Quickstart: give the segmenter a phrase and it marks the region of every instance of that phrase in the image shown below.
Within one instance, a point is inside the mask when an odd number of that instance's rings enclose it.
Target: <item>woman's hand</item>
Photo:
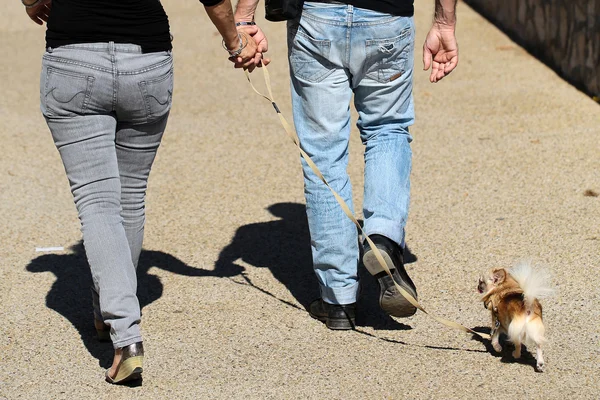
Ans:
[[[235,68],[240,68],[247,69],[251,72],[260,62],[260,56],[258,56],[258,45],[249,33],[239,29],[238,33],[240,36],[242,45],[244,46],[241,53],[236,57],[230,57],[230,60],[235,64]],[[230,50],[236,50],[235,48]]]
[[[38,4],[30,8],[26,8],[26,12],[31,20],[37,24],[42,26],[44,22],[47,22],[49,17],[52,3],[52,0],[41,0]],[[33,4],[35,1],[29,0],[29,4]]]

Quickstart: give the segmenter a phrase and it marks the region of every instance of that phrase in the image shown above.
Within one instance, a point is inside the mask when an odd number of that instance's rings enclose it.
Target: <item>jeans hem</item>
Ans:
[[[370,219],[365,221],[365,233],[369,236],[376,234],[382,235],[388,238],[398,244],[403,248],[405,247],[405,236],[404,227],[400,223],[380,218],[375,219]]]
[[[134,344],[138,342],[142,342],[142,337],[141,335],[137,335],[130,338],[117,341],[113,341],[113,345],[114,349],[116,349],[128,346]]]
[[[359,282],[355,282],[355,283],[349,286],[332,288],[321,285],[320,286],[321,297],[326,303],[340,305],[345,305],[355,303],[357,300],[359,289]]]

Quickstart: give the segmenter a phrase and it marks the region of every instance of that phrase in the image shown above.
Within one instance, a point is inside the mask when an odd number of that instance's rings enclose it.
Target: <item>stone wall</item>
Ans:
[[[552,68],[565,79],[597,100],[600,95],[600,0],[463,0],[469,5],[503,30],[515,41]]]

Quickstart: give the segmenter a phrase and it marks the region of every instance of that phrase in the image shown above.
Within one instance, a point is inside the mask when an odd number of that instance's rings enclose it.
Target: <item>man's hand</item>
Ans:
[[[39,4],[34,7],[30,8],[26,8],[26,12],[32,21],[39,25],[43,25],[43,22],[47,22],[49,17],[50,12],[52,3],[52,0],[42,0]],[[30,3],[33,3],[33,0],[31,0]]]
[[[454,25],[448,25],[435,22],[428,34],[423,47],[423,56],[424,70],[428,70],[431,66],[430,82],[434,83],[437,82],[450,73],[458,65],[458,48],[454,30]]]
[[[256,67],[260,67],[263,65],[267,65],[270,63],[270,59],[266,58],[263,58],[263,53],[268,52],[268,42],[266,37],[260,28],[256,25],[242,25],[237,28],[240,33],[244,33],[250,36],[256,45],[257,47],[256,53],[253,60],[251,65],[246,66],[242,63],[236,61],[234,67],[237,68],[241,68],[248,69],[249,72],[252,72]]]

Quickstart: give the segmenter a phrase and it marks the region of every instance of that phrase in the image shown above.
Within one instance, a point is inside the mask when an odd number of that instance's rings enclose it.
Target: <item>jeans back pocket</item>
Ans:
[[[409,51],[411,48],[410,28],[406,28],[400,35],[392,38],[380,39],[371,39],[366,41],[366,62],[365,66],[366,72],[366,76],[381,83],[385,83],[393,81],[399,78],[406,72],[409,55]]]
[[[333,70],[329,57],[331,45],[330,40],[320,40],[312,37],[299,26],[297,29],[293,28],[289,30],[288,44],[289,48],[289,61],[291,70],[295,77],[303,79],[310,82],[317,83],[325,79]]]
[[[41,100],[42,112],[45,117],[69,117],[84,114],[90,98],[95,77],[68,71],[64,71],[53,67],[48,67],[45,74],[41,77],[46,81],[42,83]]]
[[[171,107],[174,81],[173,80],[173,71],[170,67],[167,72],[158,78],[139,82],[139,87],[145,104],[147,121],[149,122],[158,119],[168,113]]]

